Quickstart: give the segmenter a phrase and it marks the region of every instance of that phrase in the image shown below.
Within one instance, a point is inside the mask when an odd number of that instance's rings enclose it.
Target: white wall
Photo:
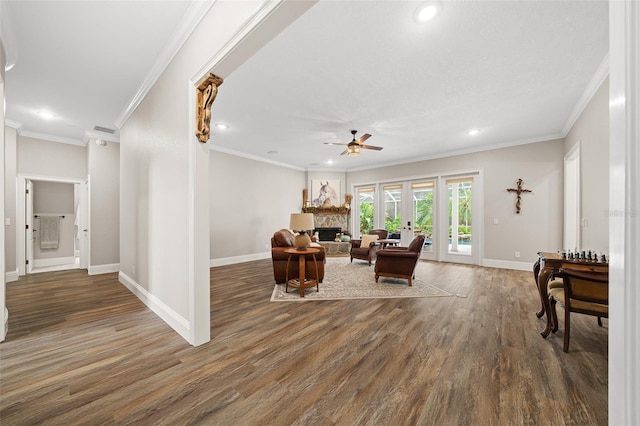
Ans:
[[[454,172],[479,170],[483,173],[484,187],[484,231],[483,264],[526,269],[536,261],[538,251],[555,251],[561,248],[562,233],[563,155],[564,146],[561,139],[543,142],[411,163],[348,173],[348,189],[356,185],[437,176]],[[522,195],[522,209],[520,214],[515,214],[515,196],[505,190],[515,186],[517,178],[523,178],[525,188],[534,192]],[[517,250],[522,256],[517,260],[514,255]],[[493,225],[494,218],[498,219],[499,225]]]
[[[238,2],[216,2],[122,128],[120,134],[120,260],[121,280],[170,325],[192,344],[200,344],[209,340],[209,216],[206,210],[209,194],[208,182],[209,154],[207,145],[198,143],[192,131],[195,118],[189,114],[194,108],[196,79],[204,76],[203,64],[215,56],[235,35],[261,3],[253,1]]]
[[[210,241],[211,265],[216,266],[261,258],[270,257],[270,239],[276,230],[289,227],[290,213],[300,212],[302,205],[302,191],[306,185],[304,172],[239,157],[212,150],[209,175],[211,196],[209,201],[211,222]]]
[[[581,230],[581,241],[582,249],[609,253],[609,218],[608,211],[609,189],[609,82],[607,78],[591,99],[565,138],[565,155],[579,140],[581,156],[580,162],[581,190],[580,198],[582,223]]]
[[[19,175],[26,175],[42,177],[82,180],[86,179],[87,173],[86,148],[78,146],[45,140],[31,138],[23,136],[18,136],[18,165],[17,167]]]
[[[5,186],[4,184],[5,194],[4,198],[5,206],[5,218],[9,220],[9,225],[5,225],[5,242],[4,246],[5,252],[5,257],[6,282],[18,280],[18,269],[16,255],[16,239],[17,235],[16,220],[17,163],[17,130],[7,125],[4,129],[4,147],[5,159],[4,163],[5,169]]]
[[[119,270],[120,254],[120,199],[119,195],[120,183],[120,143],[105,141],[106,146],[99,146],[91,139],[87,145],[88,155],[89,183],[90,189],[89,225],[91,234],[90,246],[89,274],[115,272]]]
[[[638,143],[640,131],[640,1],[609,1],[610,77],[609,109],[610,115],[610,151],[609,226],[610,232],[609,303],[610,307],[608,375],[609,379],[608,405],[609,421],[610,425],[636,425],[640,424],[640,317],[638,310],[640,303],[640,292],[638,286],[640,281],[640,148]]]
[[[0,278],[2,281],[2,285],[0,289],[0,342],[4,340],[6,335],[8,323],[8,312],[6,308],[5,295],[5,256],[0,256]],[[0,124],[5,128],[5,103],[4,84],[6,57],[5,58],[4,44],[2,38],[2,33],[0,30],[0,106]],[[5,176],[5,154],[4,149],[0,149],[0,191],[2,191],[2,197],[0,197],[0,209],[4,222],[5,206],[5,186],[4,182]],[[5,241],[5,228],[4,223],[0,225],[0,241]],[[0,132],[0,145],[5,146],[5,131]]]

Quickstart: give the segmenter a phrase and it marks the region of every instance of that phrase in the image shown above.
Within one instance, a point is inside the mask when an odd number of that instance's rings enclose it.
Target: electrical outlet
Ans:
[[[269,249],[270,247],[270,245],[269,244],[265,244],[265,249]]]
[[[498,218],[494,218],[493,220],[493,224],[496,225],[500,224],[499,223],[499,219]]]
[[[520,258],[520,252],[518,251],[517,250],[514,254],[515,258]]]

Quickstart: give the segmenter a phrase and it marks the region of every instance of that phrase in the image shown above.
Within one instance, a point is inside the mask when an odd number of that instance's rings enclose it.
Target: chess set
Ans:
[[[578,251],[577,249],[573,251],[569,250],[563,250],[558,252],[562,255],[562,259],[565,260],[579,261],[597,263],[608,263],[608,260],[605,254],[603,252],[600,256],[594,251]]]

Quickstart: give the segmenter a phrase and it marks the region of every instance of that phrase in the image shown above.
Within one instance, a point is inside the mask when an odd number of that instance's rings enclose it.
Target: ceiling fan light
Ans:
[[[358,146],[352,145],[353,146],[349,146],[348,149],[347,155],[352,157],[356,157],[359,156],[360,152],[360,150]]]

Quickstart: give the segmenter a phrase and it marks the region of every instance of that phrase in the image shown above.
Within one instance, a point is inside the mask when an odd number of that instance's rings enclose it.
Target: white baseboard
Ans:
[[[123,272],[119,271],[119,281],[135,295],[150,309],[178,333],[182,337],[188,342],[193,343],[189,340],[190,332],[190,325],[189,321],[180,315],[155,296],[151,294],[134,280]]]
[[[210,267],[214,267],[230,265],[235,264],[264,259],[271,258],[271,252],[258,253],[247,255],[231,257],[224,258],[210,259]]]
[[[109,264],[90,266],[88,268],[88,274],[91,275],[105,274],[108,273],[119,272],[120,263],[115,263],[113,264]]]
[[[72,256],[70,257],[49,258],[41,259],[33,259],[33,267],[35,268],[52,267],[50,266],[68,265],[75,264],[76,258]]]
[[[10,282],[17,281],[19,277],[19,272],[17,268],[15,271],[9,271],[5,273],[5,281],[6,283]]]
[[[489,267],[497,268],[518,270],[527,271],[533,271],[533,262],[521,262],[509,261],[490,259],[484,259],[482,265],[482,266]]]

